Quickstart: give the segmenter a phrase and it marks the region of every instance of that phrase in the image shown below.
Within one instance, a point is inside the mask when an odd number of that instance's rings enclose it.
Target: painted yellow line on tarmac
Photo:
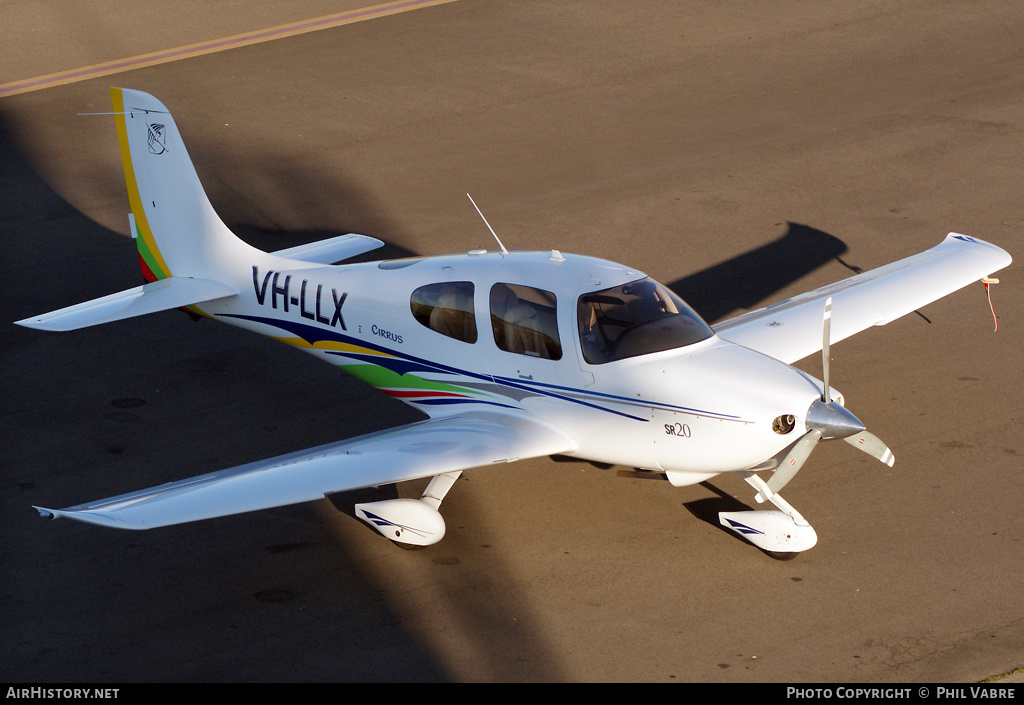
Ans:
[[[14,95],[90,79],[249,45],[386,16],[451,2],[456,0],[397,0],[387,3],[272,27],[170,49],[59,72],[0,85],[0,97]]]

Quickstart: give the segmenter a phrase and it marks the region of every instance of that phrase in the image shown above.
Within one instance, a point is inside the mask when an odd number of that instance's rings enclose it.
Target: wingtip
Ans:
[[[150,528],[161,524],[147,525],[143,523],[115,515],[101,513],[85,509],[70,508],[62,510],[51,509],[32,505],[41,517],[48,519],[64,518],[99,526],[122,529],[131,529],[136,530]]]
[[[953,240],[977,246],[995,255],[999,259],[997,269],[1001,269],[1012,263],[1012,257],[1005,249],[991,242],[978,238],[955,232],[949,232],[945,241]]]
[[[43,317],[35,317],[33,318],[28,318],[17,321],[14,321],[14,324],[22,327],[39,330],[50,330],[52,329],[45,321]]]
[[[49,509],[33,505],[33,507],[39,514],[42,518],[51,519],[55,519],[59,517],[59,513],[54,510]]]

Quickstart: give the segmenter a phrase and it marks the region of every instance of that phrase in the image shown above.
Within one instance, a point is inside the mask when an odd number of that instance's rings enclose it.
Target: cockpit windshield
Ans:
[[[649,278],[581,296],[578,301],[578,324],[584,359],[591,364],[602,364],[618,360],[681,347],[710,338],[714,333],[707,323],[677,296],[665,287]]]

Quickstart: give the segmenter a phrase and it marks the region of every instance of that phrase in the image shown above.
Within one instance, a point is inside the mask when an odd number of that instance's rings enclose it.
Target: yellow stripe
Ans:
[[[124,72],[136,69],[204,55],[264,42],[424,8],[448,3],[456,0],[396,0],[387,3],[300,21],[175,48],[53,73],[0,85],[0,97],[8,96]]]
[[[381,357],[398,357],[394,355],[374,350],[364,347],[340,342],[323,340],[311,345],[307,340],[297,337],[290,337],[268,336],[273,339],[298,348],[336,351],[375,355]]]
[[[134,216],[139,238],[143,238],[157,265],[161,271],[153,273],[160,277],[171,276],[172,272],[163,258],[157,246],[143,208],[132,162],[127,133],[126,118],[124,114],[123,94],[120,88],[111,87],[110,91],[112,104],[115,118],[119,144],[131,211]]]

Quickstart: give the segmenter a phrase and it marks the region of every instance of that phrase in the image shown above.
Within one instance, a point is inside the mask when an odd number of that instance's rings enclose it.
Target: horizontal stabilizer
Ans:
[[[170,277],[137,287],[38,316],[17,321],[17,325],[49,331],[68,331],[156,312],[173,309],[237,295],[237,289],[225,283],[209,279],[182,277]]]
[[[351,233],[282,250],[272,253],[278,256],[306,262],[313,262],[321,264],[333,264],[381,247],[385,244],[378,239],[358,234]]]
[[[521,417],[494,413],[477,413],[428,420],[353,439],[327,444],[293,453],[60,510],[36,507],[42,516],[50,518],[64,517],[100,525],[125,529],[147,529],[320,499],[327,494],[427,477],[448,472],[527,458],[570,452],[575,445],[561,433],[541,423]]]

